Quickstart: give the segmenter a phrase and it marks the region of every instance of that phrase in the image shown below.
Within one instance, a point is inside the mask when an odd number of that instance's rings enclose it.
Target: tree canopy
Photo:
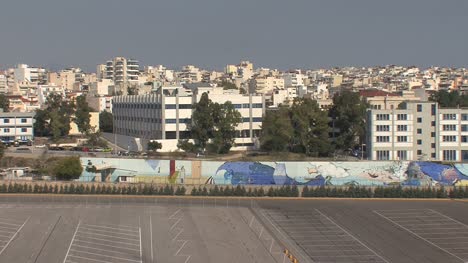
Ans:
[[[74,121],[77,125],[79,131],[83,134],[88,135],[90,132],[92,128],[90,124],[90,120],[91,116],[90,113],[92,109],[88,104],[84,95],[83,95],[76,97],[76,107]]]
[[[102,111],[99,115],[99,124],[100,129],[102,132],[111,133],[113,132],[113,114],[109,112],[105,111]]]
[[[9,112],[9,107],[10,105],[9,100],[4,94],[0,94],[0,108],[3,109],[3,112]]]
[[[71,117],[75,112],[75,104],[67,100],[64,100],[60,94],[55,94],[53,93],[48,96],[45,105],[47,106],[43,109],[36,110],[34,129],[36,135],[43,136],[52,136],[53,140],[57,140],[61,137],[65,136],[69,134],[70,128]]]
[[[83,170],[79,157],[66,157],[56,162],[56,163],[52,170],[56,178],[60,180],[69,180],[78,179],[80,176]]]
[[[446,90],[441,90],[434,93],[430,96],[430,100],[433,101],[438,102],[440,107],[445,108],[467,107],[468,107],[468,95],[462,94],[461,94],[457,91],[452,91],[450,92]]]

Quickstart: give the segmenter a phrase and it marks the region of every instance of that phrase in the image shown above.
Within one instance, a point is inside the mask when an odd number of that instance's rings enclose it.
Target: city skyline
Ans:
[[[411,1],[376,2],[367,0],[347,1],[336,0],[328,1],[252,1],[242,0],[233,2],[208,0],[190,1],[112,1],[95,1],[65,2],[56,0],[34,1],[25,0],[5,3],[0,11],[0,22],[3,26],[0,30],[2,37],[1,65],[6,68],[19,63],[42,66],[55,69],[73,66],[80,67],[89,72],[95,70],[96,65],[116,56],[134,57],[144,65],[162,64],[177,68],[192,63],[202,68],[221,70],[225,65],[242,60],[252,60],[256,65],[284,70],[296,68],[328,68],[336,66],[416,65],[420,67],[441,66],[466,67],[468,55],[464,52],[468,39],[463,29],[468,3],[454,0],[448,1],[428,0],[422,4]]]

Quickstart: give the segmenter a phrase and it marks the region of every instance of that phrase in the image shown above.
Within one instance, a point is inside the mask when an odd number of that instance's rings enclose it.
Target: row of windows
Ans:
[[[11,129],[10,131],[10,128],[4,128],[3,131],[5,133],[10,133]],[[20,132],[25,133],[29,130],[26,128],[21,128]]]
[[[376,128],[377,131],[382,131],[380,132],[386,131],[390,131],[390,126],[388,125],[377,125]]]
[[[10,119],[8,118],[4,118],[3,121],[3,123],[10,123]],[[25,118],[21,118],[20,121],[20,123],[27,123],[27,119]]]
[[[377,114],[376,117],[377,120],[390,120],[390,115],[388,114]]]
[[[376,141],[379,142],[390,142],[390,136],[376,136]],[[397,142],[408,142],[409,140],[408,141],[408,136],[397,136]]]
[[[456,131],[457,129],[457,125],[453,125],[453,124],[451,125],[443,125],[443,131]]]
[[[234,108],[237,109],[245,108],[248,109],[250,108],[250,104],[246,103],[244,104],[233,104]],[[263,104],[261,103],[253,103],[252,106],[252,108],[262,108],[263,106]]]
[[[455,161],[457,160],[457,156],[455,155],[457,155],[456,150],[443,150],[443,160],[448,161]]]
[[[192,104],[180,104],[178,105],[179,109],[192,109]],[[165,109],[177,109],[177,105],[175,104],[166,104],[165,107]]]
[[[457,161],[457,151],[455,150],[443,150],[443,156],[442,156],[444,161]],[[376,156],[377,160],[389,160],[390,158],[390,151],[384,150],[379,150],[381,151],[376,151]],[[408,152],[403,150],[399,150],[398,152],[397,150],[397,156],[398,160],[408,160]],[[466,151],[462,151],[463,160],[464,159],[468,159],[468,152]],[[422,155],[422,150],[417,150],[417,155]],[[434,158],[436,157],[436,153],[431,153],[431,157]]]

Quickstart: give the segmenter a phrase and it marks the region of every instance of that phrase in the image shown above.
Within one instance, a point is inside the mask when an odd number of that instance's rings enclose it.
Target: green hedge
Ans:
[[[148,184],[139,184],[117,185],[69,183],[70,184],[24,183],[11,182],[7,184],[0,184],[0,193],[35,193],[58,194],[86,194],[127,195],[155,195],[182,196],[186,195],[186,189],[183,185],[175,187],[171,185],[159,186]],[[468,198],[468,187],[452,187],[448,189],[441,187],[403,187],[399,186],[393,187],[384,186],[372,187],[357,186],[339,187],[330,186],[310,187],[306,186],[302,188],[302,197],[308,198],[319,197],[354,198],[459,198]],[[273,197],[299,197],[299,192],[298,186],[294,186],[269,187],[264,189],[263,187],[247,187],[239,185],[235,186],[220,186],[216,185],[208,188],[205,186],[193,187],[190,195],[195,196],[231,196],[262,197],[266,196]]]
[[[0,186],[0,193],[31,193],[64,194],[95,194],[118,195],[186,195],[186,188],[183,186],[177,186],[175,189],[172,185],[159,186],[159,187],[147,184],[143,185],[106,185],[72,184],[63,184],[59,185],[45,184],[30,184],[24,183],[22,184],[16,183],[2,184]]]
[[[448,190],[443,187],[427,187],[423,188],[417,187],[403,187],[399,186],[393,187],[386,187],[380,186],[373,188],[361,186],[351,186],[343,188],[331,187],[313,187],[309,188],[307,186],[303,188],[302,197],[321,197],[356,198],[468,198],[468,187],[454,187]]]

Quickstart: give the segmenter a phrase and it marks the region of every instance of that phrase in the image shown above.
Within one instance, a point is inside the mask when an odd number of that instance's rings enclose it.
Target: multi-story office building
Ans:
[[[0,109],[0,140],[3,142],[12,142],[17,140],[24,141],[33,140],[33,119],[36,113],[32,112],[25,113],[17,112],[4,112]]]
[[[113,80],[117,84],[130,83],[130,84],[134,83],[138,83],[139,73],[139,61],[132,59],[127,59],[123,57],[117,57],[112,60],[107,61],[105,67],[104,78]]]
[[[264,97],[256,95],[247,95],[237,94],[232,91],[226,91],[222,88],[214,87],[199,87],[194,90],[188,89],[181,87],[162,87],[157,93],[149,95],[127,96],[122,96],[114,97],[112,108],[114,116],[114,120],[115,130],[117,134],[138,138],[144,141],[155,139],[159,141],[163,144],[163,151],[172,151],[177,149],[177,143],[179,139],[191,139],[189,125],[192,115],[192,105],[200,100],[202,93],[208,93],[209,97],[213,102],[222,103],[230,101],[242,116],[242,121],[237,128],[237,135],[235,141],[236,145],[236,149],[246,149],[254,147],[261,130],[262,117],[265,109]]]
[[[468,109],[454,108],[456,109],[445,109],[439,108],[437,102],[408,102],[400,109],[383,110],[373,109],[368,110],[367,153],[369,159],[376,160],[427,160],[450,161],[468,161]]]

